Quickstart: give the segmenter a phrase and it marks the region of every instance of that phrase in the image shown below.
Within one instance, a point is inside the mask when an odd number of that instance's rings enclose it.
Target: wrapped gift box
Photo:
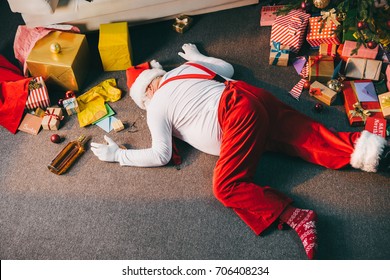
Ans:
[[[272,6],[264,6],[261,8],[260,21],[260,26],[272,26],[272,25],[276,19],[277,15],[276,14],[277,11],[283,7],[283,5],[274,5]]]
[[[62,109],[60,108],[51,107],[46,109],[45,115],[42,120],[42,128],[46,130],[58,130],[60,125],[60,121],[64,118],[63,117]]]
[[[333,21],[326,22],[323,21],[321,16],[317,17],[310,17],[309,22],[308,33],[306,37],[307,42],[313,47],[318,47],[321,43],[334,44],[339,45],[340,42],[335,31],[337,27]]]
[[[24,116],[24,117],[18,128],[18,130],[34,135],[36,135],[38,134],[41,127],[42,118],[38,116],[28,113]]]
[[[132,66],[131,49],[130,38],[129,33],[128,26],[127,22],[119,22],[115,23],[101,24],[99,31],[99,40],[98,47],[104,71],[116,71],[125,70],[131,66]]]
[[[388,92],[378,95],[379,102],[382,110],[383,115],[386,119],[390,119],[390,92]]]
[[[347,57],[375,59],[378,53],[379,48],[379,44],[373,49],[367,48],[362,44],[358,49],[356,54],[351,55],[352,51],[356,49],[357,45],[357,42],[346,40],[343,45],[342,55],[343,57]]]
[[[319,55],[326,56],[330,56],[335,57],[336,55],[336,49],[337,45],[335,44],[322,43],[321,45],[320,43],[319,54]]]
[[[281,45],[279,42],[273,42],[270,53],[269,65],[288,66],[289,54],[290,51],[288,46]]]
[[[314,81],[310,86],[309,92],[311,96],[312,96],[326,104],[330,106],[333,103],[337,96],[337,92],[334,91],[323,84],[317,81]]]
[[[55,85],[66,90],[70,89],[75,90],[79,90],[82,86],[88,72],[89,64],[89,50],[87,41],[85,35],[74,33],[58,31],[53,31],[37,42],[34,46],[26,60],[27,66],[29,71],[32,76],[42,76],[46,83]],[[58,48],[55,48],[57,43]]]
[[[326,83],[330,80],[333,75],[334,69],[334,61],[333,57],[325,56],[309,56],[309,62],[308,60],[309,70],[309,81],[313,82],[314,81],[318,81],[325,84]]]
[[[372,133],[380,136],[384,138],[386,138],[386,123],[387,123],[386,119],[372,117],[368,117],[366,121],[365,127],[365,131],[366,130]]]
[[[387,65],[385,73],[386,77],[386,85],[389,92],[390,90],[390,65]]]
[[[359,102],[356,94],[351,85],[351,81],[344,81],[343,93],[344,99],[344,105],[348,120],[351,126],[363,126],[367,118],[370,117],[383,118],[381,107],[379,102]]]
[[[112,126],[115,132],[118,132],[123,130],[124,128],[124,126],[121,120],[117,119],[116,119],[112,122]]]
[[[357,79],[367,79],[371,80],[378,81],[380,77],[380,73],[382,64],[382,61],[362,58],[348,58],[346,65],[345,71],[346,77]]]
[[[292,10],[286,15],[278,16],[272,26],[270,40],[270,45],[272,45],[272,42],[279,42],[283,45],[290,47],[290,51],[295,52],[295,53],[299,51],[303,43],[306,29],[310,15],[306,13],[301,10]]]
[[[26,103],[26,108],[30,110],[32,110],[38,108],[45,108],[49,106],[50,106],[50,100],[47,88],[45,83],[42,77],[35,77],[30,81],[29,88],[29,94]]]
[[[63,101],[63,106],[69,116],[75,114],[79,113],[80,111],[76,97],[70,97],[72,98],[68,98],[64,100]]]
[[[189,29],[192,24],[192,18],[186,15],[180,15],[179,17],[175,18],[175,21],[172,26],[173,30],[174,30],[178,33],[183,33]]]

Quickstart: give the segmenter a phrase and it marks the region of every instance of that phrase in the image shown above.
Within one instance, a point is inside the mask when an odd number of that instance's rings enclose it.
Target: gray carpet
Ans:
[[[236,215],[232,210],[224,207],[214,198],[211,187],[213,168],[217,158],[197,151],[184,143],[179,144],[185,159],[179,171],[172,166],[157,168],[141,168],[121,167],[117,164],[100,162],[89,149],[67,173],[61,176],[53,175],[46,167],[50,161],[65,144],[83,134],[90,135],[95,142],[102,142],[105,132],[95,125],[80,129],[76,116],[65,118],[59,133],[66,138],[60,145],[49,142],[52,132],[43,130],[36,137],[19,131],[15,136],[0,126],[0,259],[252,259],[293,260],[306,259],[300,240],[292,230],[278,231],[274,225],[261,236],[256,236]],[[279,154],[265,154],[259,164],[255,182],[279,189],[293,198],[297,206],[315,209],[319,216],[319,259],[390,259],[390,191],[389,176],[362,172],[348,168],[340,171],[330,170]],[[362,129],[349,127],[340,96],[334,105],[319,113],[313,112],[314,100],[304,92],[300,101],[291,98],[288,92],[299,79],[293,67],[268,66],[270,27],[259,27],[260,5],[256,5],[194,17],[194,25],[184,34],[175,33],[171,28],[171,21],[134,26],[130,30],[135,65],[154,58],[168,69],[183,62],[177,54],[183,44],[189,42],[195,43],[204,54],[223,58],[235,66],[235,77],[267,89],[288,104],[337,130],[354,131]],[[108,134],[117,142],[133,148],[141,148],[150,146],[150,136],[146,125],[144,112],[136,107],[126,92],[125,71],[105,72],[101,70],[97,46],[98,32],[87,33],[90,48],[92,65],[84,91],[108,78],[116,78],[119,86],[123,91],[123,99],[111,104],[118,118],[129,123],[135,122],[138,132],[130,132],[128,128],[121,132]],[[7,2],[0,1],[0,29],[2,36],[0,52],[13,61],[12,43],[17,25],[23,23],[19,15],[10,13]],[[51,91],[52,102],[62,94]],[[299,55],[307,53],[308,47],[304,46]]]

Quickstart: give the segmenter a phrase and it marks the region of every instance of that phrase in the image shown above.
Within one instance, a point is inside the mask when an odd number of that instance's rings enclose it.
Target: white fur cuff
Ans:
[[[364,130],[359,138],[356,142],[354,151],[351,156],[350,164],[355,168],[360,169],[364,171],[371,172],[376,172],[379,164],[380,157],[387,143],[383,137],[373,134],[368,131]]]

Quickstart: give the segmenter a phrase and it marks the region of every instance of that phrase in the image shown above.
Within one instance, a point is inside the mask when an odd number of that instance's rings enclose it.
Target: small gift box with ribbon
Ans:
[[[40,76],[32,79],[29,84],[29,94],[26,103],[26,108],[30,110],[32,110],[38,108],[45,108],[49,106],[50,106],[50,100],[47,88],[45,83],[42,77]]]
[[[381,71],[382,63],[382,61],[378,60],[369,59],[361,58],[353,58],[349,57],[347,61],[345,68],[345,73],[346,77],[357,79],[367,79],[377,81],[379,80]]]
[[[281,45],[280,42],[272,42],[272,44],[270,54],[269,65],[286,66],[288,65],[289,55],[289,53],[290,51],[288,46]]]
[[[309,65],[309,81],[313,82],[314,81],[318,81],[325,84],[326,83],[330,80],[333,75],[334,69],[334,58],[329,56],[325,56],[320,55],[316,56],[309,56],[308,67]]]
[[[363,126],[365,123],[367,118],[370,117],[383,118],[381,107],[379,102],[359,102],[357,95],[352,85],[351,86],[351,81],[344,81],[343,93],[344,97],[344,105],[349,122],[351,126]]]
[[[309,94],[329,106],[333,103],[337,96],[337,92],[334,91],[323,84],[322,84],[317,81],[316,81],[310,85]]]
[[[192,18],[186,15],[181,15],[177,17],[176,16],[175,21],[172,26],[175,31],[179,33],[183,33],[187,30],[188,30],[192,23]]]
[[[322,43],[321,45],[320,43],[319,54],[320,55],[324,56],[328,56],[335,57],[336,55],[336,49],[337,45],[336,44],[328,43]]]
[[[64,118],[63,117],[62,109],[60,108],[51,107],[46,109],[45,115],[42,120],[42,128],[46,130],[58,130],[60,125],[60,121]]]
[[[383,115],[386,119],[390,119],[390,92],[388,92],[378,95],[379,101],[382,111]]]
[[[336,33],[337,26],[339,23],[335,21],[333,17],[328,17],[321,16],[317,17],[311,17],[309,20],[309,26],[306,38],[307,42],[313,47],[318,47],[322,43],[332,44],[339,45],[340,42]]]
[[[357,42],[353,41],[345,40],[341,55],[344,57],[364,58],[371,59],[375,59],[377,56],[379,49],[379,45],[378,45],[373,49],[367,48],[362,44],[357,50]],[[356,49],[356,53],[352,54],[355,49]]]
[[[286,15],[282,15],[278,16],[272,26],[270,40],[270,44],[272,47],[272,42],[280,42],[282,45],[290,47],[290,51],[297,53],[300,49],[303,43],[306,29],[310,15],[301,10],[292,10]]]
[[[69,116],[75,114],[79,113],[80,111],[76,97],[75,93],[72,91],[67,91],[65,95],[66,97],[63,101],[63,106]]]

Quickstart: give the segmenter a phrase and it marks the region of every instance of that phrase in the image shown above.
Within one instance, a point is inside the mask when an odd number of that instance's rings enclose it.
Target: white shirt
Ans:
[[[135,149],[121,150],[119,153],[119,164],[124,165],[149,167],[156,166],[161,166],[167,164],[171,158],[172,152],[172,135],[186,142],[195,148],[203,152],[213,155],[219,155],[221,140],[221,129],[218,120],[218,109],[220,97],[225,88],[225,84],[211,80],[190,78],[171,81],[158,89],[151,100],[147,107],[147,122],[152,138],[152,144],[151,148],[145,149]],[[222,60],[210,57],[205,57],[207,61],[195,62],[205,66],[211,70],[228,79],[232,77],[234,71],[232,65]],[[185,74],[207,74],[203,71],[190,65],[184,64],[164,74],[160,84],[170,77]]]

